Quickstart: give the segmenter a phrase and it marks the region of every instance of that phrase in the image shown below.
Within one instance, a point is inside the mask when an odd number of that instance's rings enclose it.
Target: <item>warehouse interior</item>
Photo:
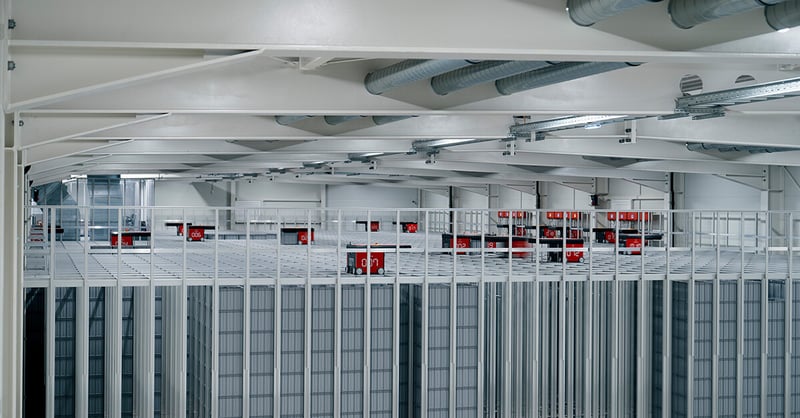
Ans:
[[[800,265],[800,29],[800,0],[458,0],[387,2],[360,0],[242,0],[228,4],[204,0],[113,2],[102,0],[0,0],[0,40],[3,141],[0,241],[0,416],[124,417],[790,417],[800,410]]]

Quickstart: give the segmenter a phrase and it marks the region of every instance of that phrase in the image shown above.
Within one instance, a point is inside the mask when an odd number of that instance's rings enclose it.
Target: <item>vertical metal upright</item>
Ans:
[[[312,360],[312,291],[313,289],[311,279],[311,260],[312,256],[311,252],[312,236],[310,232],[311,224],[311,210],[306,210],[307,231],[306,252],[306,265],[304,315],[304,369],[303,391],[304,395],[303,400],[303,413],[305,418],[311,418],[311,398],[312,392],[311,388]]]
[[[216,251],[218,248],[219,236],[218,232],[214,240],[214,252],[213,281],[211,290],[212,306],[211,319],[212,323],[211,354],[211,373],[210,390],[211,394],[210,405],[212,418],[217,418],[219,415],[219,374],[220,354],[219,350],[220,344],[219,340],[220,334],[219,320],[220,314],[220,292],[218,262],[218,254]],[[245,282],[249,275],[249,243],[246,238],[245,253]],[[215,216],[214,217],[215,231],[220,231],[218,219],[219,214],[218,209],[214,209]],[[245,224],[249,231],[249,223],[246,218]]]
[[[490,216],[488,211],[483,211],[481,217],[481,242],[480,265],[480,273],[477,294],[477,363],[476,408],[476,416],[482,417],[484,413],[485,398],[484,394],[485,380],[486,351],[485,347],[486,335],[486,323],[485,319],[486,307],[486,282],[485,277],[486,247],[485,243],[486,227]]]
[[[83,286],[77,287],[75,291],[76,312],[75,319],[75,349],[74,353],[75,359],[75,412],[76,416],[87,416],[89,411],[88,401],[89,351],[88,342],[89,330],[89,289],[84,281]]]
[[[337,212],[337,236],[336,259],[335,293],[334,302],[334,364],[333,371],[334,375],[333,384],[333,405],[334,417],[341,417],[341,373],[342,351],[341,335],[342,333],[342,285],[341,276],[342,242],[341,238],[342,226],[342,219],[341,208]],[[394,351],[399,351],[396,347]]]
[[[281,301],[282,297],[281,278],[281,246],[280,243],[276,246],[276,277],[274,293],[274,313],[273,317],[274,323],[274,330],[273,335],[274,341],[273,345],[274,349],[273,378],[273,417],[281,417],[281,367],[282,347],[281,343],[282,319],[282,305]],[[283,224],[280,214],[277,215],[278,232]]]
[[[791,404],[792,396],[792,371],[791,366],[793,354],[792,331],[793,313],[792,307],[794,299],[793,288],[793,282],[794,278],[793,269],[793,249],[794,243],[793,230],[794,214],[790,212],[784,215],[788,218],[787,236],[786,240],[788,263],[788,274],[786,280],[785,291],[784,295],[785,313],[784,331],[785,335],[784,362],[784,415],[786,418],[790,417],[792,410]]]
[[[454,250],[450,285],[449,326],[450,324],[449,335],[449,377],[448,406],[449,416],[453,417],[456,416],[456,371],[457,363],[456,359],[457,353],[457,299],[458,256]],[[453,219],[453,243],[456,238],[455,232],[457,231],[457,219]]]
[[[399,418],[399,405],[400,355],[399,351],[400,343],[400,273],[401,264],[400,261],[401,257],[400,248],[400,211],[397,209],[396,216],[397,223],[396,236],[396,261],[394,277],[392,288],[392,380],[391,397],[393,406],[392,409],[392,418]],[[337,267],[337,286],[339,286],[339,274],[340,269]],[[334,348],[339,351],[337,344]],[[336,302],[338,306],[338,292]],[[334,330],[338,330],[337,326]],[[420,201],[418,196],[418,202]]]
[[[371,306],[372,296],[371,285],[372,255],[371,250],[372,242],[371,238],[372,226],[372,210],[367,210],[367,222],[365,226],[367,233],[366,257],[367,263],[365,270],[365,282],[363,296],[363,322],[364,326],[363,345],[363,368],[362,373],[363,383],[362,410],[365,415],[369,415],[370,411],[370,398],[371,388],[370,384],[371,378],[371,333]]]
[[[740,212],[739,240],[740,244],[740,269],[738,281],[737,308],[737,373],[736,408],[737,418],[743,417],[743,392],[744,386],[743,381],[744,377],[743,370],[744,358],[743,360],[744,346],[744,308],[745,282],[744,278],[745,274],[744,243],[744,212]]]
[[[428,337],[429,307],[429,255],[428,240],[425,240],[425,266],[421,294],[421,369],[420,378],[421,382],[420,387],[420,412],[421,418],[427,418],[428,404]],[[425,222],[426,238],[427,236],[429,221],[429,213],[426,213]],[[455,244],[452,250],[455,256]],[[454,235],[456,231],[452,231]],[[455,241],[455,234],[453,238]]]
[[[712,334],[711,338],[712,348],[711,371],[711,414],[713,418],[719,415],[719,361],[720,351],[719,346],[720,334],[719,330],[720,326],[720,285],[721,263],[720,259],[721,255],[721,221],[719,217],[719,213],[715,211],[713,221],[713,226],[715,249],[715,272],[712,285]]]
[[[243,334],[242,367],[242,412],[243,418],[248,418],[250,415],[250,397],[251,379],[250,375],[251,367],[251,317],[252,293],[251,276],[252,276],[250,259],[251,255],[251,215],[249,211],[245,209],[246,227],[246,262],[245,279],[243,301],[243,319],[242,330]],[[214,268],[215,272],[214,275],[219,281],[219,240],[215,236],[214,249],[215,259]],[[219,214],[219,209],[215,209],[215,214],[216,230],[218,230]],[[216,332],[217,337],[220,333]]]

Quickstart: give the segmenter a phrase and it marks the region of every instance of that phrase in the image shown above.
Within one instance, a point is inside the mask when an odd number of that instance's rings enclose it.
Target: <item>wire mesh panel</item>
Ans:
[[[411,326],[412,320],[409,316],[414,312],[411,307],[410,290],[411,285],[400,284],[400,302],[399,341],[399,376],[397,408],[400,417],[405,417],[409,416],[410,402],[412,398],[411,393],[411,389],[413,386],[410,381],[413,374],[410,369],[411,365],[411,356],[412,352],[411,348],[412,338],[411,333],[413,329]]]
[[[211,286],[190,286],[187,291],[187,347],[186,406],[187,416],[202,417],[211,417],[211,377],[212,364],[211,359],[212,353],[213,295]]]
[[[274,380],[274,287],[262,286],[252,286],[251,291],[250,350],[250,416],[254,418],[272,417],[274,412],[273,402]]]
[[[712,303],[713,295],[713,286],[711,282],[705,281],[694,283],[695,289],[695,297],[694,302],[695,306],[694,329],[694,360],[693,371],[694,375],[693,416],[698,417],[711,417],[712,375],[712,341],[713,307]]]
[[[465,418],[478,417],[477,401],[478,375],[478,285],[458,285],[457,293],[456,362],[456,416]]]
[[[25,295],[23,333],[23,368],[24,372],[23,401],[23,415],[28,416],[45,416],[46,408],[47,363],[47,334],[46,329],[48,321],[47,306],[47,288],[26,288]]]
[[[738,297],[738,283],[731,281],[720,282],[719,309],[719,378],[718,399],[719,417],[730,417],[736,415],[737,351],[738,325],[737,327]]]
[[[672,331],[671,352],[672,356],[671,373],[671,411],[673,417],[686,417],[688,412],[688,397],[687,390],[688,368],[688,297],[688,282],[672,282],[672,312],[671,325]]]
[[[282,417],[303,417],[304,411],[304,348],[305,288],[295,286],[286,286],[281,289],[281,359],[280,409]]]
[[[784,403],[785,387],[784,382],[785,365],[784,361],[785,349],[785,305],[786,297],[784,280],[769,280],[768,285],[768,304],[767,361],[765,375],[767,382],[766,411],[768,417],[783,417]]]
[[[392,391],[393,383],[392,362],[393,346],[393,285],[371,285],[370,340],[370,417],[385,418],[391,418],[393,407]]]
[[[428,377],[428,416],[432,418],[449,416],[449,400],[450,380],[449,376],[450,362],[450,290],[448,285],[431,285],[429,289],[428,349],[428,365],[427,369]]]
[[[56,288],[55,300],[55,386],[54,390],[55,396],[54,413],[55,417],[73,417],[75,413],[75,344],[76,332],[75,326],[76,298],[76,288]]]
[[[421,400],[422,378],[422,342],[422,286],[414,284],[411,288],[411,293],[410,297],[412,302],[413,315],[412,330],[412,337],[413,343],[411,347],[412,355],[412,410],[413,416],[417,417],[421,416],[422,404]]]
[[[312,296],[312,318],[311,377],[311,417],[329,417],[334,415],[333,407],[334,361],[334,324],[335,288],[328,286],[314,286]]]
[[[163,352],[164,348],[163,325],[163,287],[155,287],[154,306],[154,384],[153,390],[154,392],[154,409],[153,413],[155,418],[160,418],[162,410],[162,397],[163,379],[164,357]]]
[[[105,393],[104,389],[105,375],[105,288],[99,287],[92,287],[89,292],[89,304],[88,361],[88,414],[90,418],[95,417],[99,418],[104,416],[104,403]]]
[[[792,320],[791,329],[791,372],[791,387],[792,389],[790,407],[791,411],[800,411],[800,281],[795,280],[792,282],[791,301],[791,316]],[[788,293],[786,296],[789,297]]]
[[[136,372],[134,368],[134,314],[135,304],[133,287],[124,287],[122,290],[122,385],[121,389],[122,413],[122,417],[133,417],[134,411],[134,380]]]
[[[341,417],[361,417],[363,413],[363,386],[364,342],[364,286],[349,286],[342,286],[341,361]]]
[[[243,414],[242,410],[243,402],[242,396],[243,382],[243,351],[244,289],[240,287],[226,287],[219,287],[219,344],[219,387],[218,417],[239,417]]]
[[[619,396],[619,416],[636,417],[636,394],[637,384],[636,380],[637,368],[637,346],[638,336],[637,331],[638,305],[637,301],[638,287],[640,283],[631,281],[619,283],[619,299],[618,314],[619,320],[617,336],[619,347],[617,378],[618,382],[617,396]],[[569,374],[567,379],[574,379]]]
[[[663,303],[664,297],[664,289],[665,283],[662,281],[656,281],[652,283],[651,304],[651,336],[652,340],[651,349],[651,380],[650,384],[651,388],[651,414],[655,417],[661,417],[663,412],[663,375],[665,371],[663,356],[664,352],[664,307]]]
[[[742,400],[743,416],[754,417],[760,416],[761,398],[761,381],[762,377],[761,370],[761,332],[762,328],[761,319],[761,281],[744,281],[744,328],[743,377]]]

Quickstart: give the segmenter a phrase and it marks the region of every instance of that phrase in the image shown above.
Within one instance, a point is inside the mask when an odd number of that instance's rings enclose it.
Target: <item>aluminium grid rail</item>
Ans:
[[[495,210],[442,210],[438,209],[342,210],[309,209],[264,211],[233,208],[148,208],[150,240],[123,247],[121,238],[113,247],[106,238],[111,230],[125,231],[124,216],[132,207],[40,207],[43,238],[28,240],[24,253],[26,287],[74,287],[86,284],[145,286],[151,279],[165,285],[179,284],[184,280],[200,285],[222,280],[224,284],[241,284],[249,280],[259,284],[273,284],[279,279],[288,284],[323,283],[343,276],[349,282],[390,283],[396,278],[404,283],[420,283],[426,279],[445,283],[454,275],[457,282],[496,281],[560,281],[656,280],[797,278],[800,237],[796,235],[800,213],[785,212],[646,211],[653,219],[626,224],[606,221],[608,211],[585,211],[575,224],[584,240],[582,245],[565,250],[563,245],[551,248],[541,244],[536,236],[528,236],[529,247],[516,248],[518,237],[508,233],[508,228],[498,228]],[[638,256],[618,241],[612,244],[594,242],[592,229],[610,226],[617,232],[632,225],[646,244]],[[382,253],[386,258],[386,274],[347,275],[347,256],[357,252]],[[187,228],[196,218],[215,228],[211,239],[200,242],[188,242],[162,225],[164,219],[181,218]],[[280,229],[285,226],[306,228],[316,236],[312,246],[279,245]],[[476,249],[443,248],[441,232],[480,236]],[[118,211],[116,226],[92,226],[91,214],[96,210]],[[356,231],[356,219],[381,220],[383,231]],[[78,224],[71,226],[57,224],[66,211],[80,212]],[[420,224],[420,231],[414,234],[402,233],[400,221],[412,219]],[[582,254],[582,262],[574,263],[561,255],[564,251]],[[381,248],[347,248],[349,244],[380,244]],[[565,241],[568,235],[567,221],[556,227]],[[545,212],[530,210],[530,219],[542,218]],[[495,248],[487,245],[488,237],[502,241]],[[660,233],[660,240],[645,239],[650,232]],[[221,240],[227,233],[241,239]]]

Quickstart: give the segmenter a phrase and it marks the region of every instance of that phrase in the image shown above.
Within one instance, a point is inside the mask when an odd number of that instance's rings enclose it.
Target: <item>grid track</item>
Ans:
[[[455,257],[451,248],[443,248],[440,234],[397,234],[393,232],[343,232],[341,238],[334,232],[319,231],[312,246],[280,245],[276,239],[187,242],[171,234],[155,234],[155,250],[145,249],[126,250],[85,248],[83,242],[55,242],[54,259],[48,265],[55,268],[53,274],[56,284],[62,281],[148,279],[158,280],[177,279],[198,280],[214,280],[242,281],[249,276],[250,280],[331,280],[339,274],[344,278],[362,282],[364,277],[346,273],[347,253],[355,250],[345,248],[348,243],[363,244],[369,241],[373,243],[411,245],[410,249],[372,250],[385,252],[385,274],[371,276],[372,281],[393,280],[396,276],[405,281],[416,282],[427,276],[431,280],[451,280],[454,274],[458,281],[476,281],[482,276],[489,281],[520,281],[532,281],[538,269],[539,280],[613,280],[639,280],[643,272],[646,279],[678,278],[713,278],[719,270],[721,279],[763,279],[769,272],[769,278],[779,279],[789,277],[789,261],[786,252],[773,251],[768,254],[741,251],[738,247],[722,247],[719,252],[713,247],[667,250],[661,247],[646,247],[643,255],[616,254],[614,245],[593,243],[591,252],[587,250],[582,263],[547,262],[549,251],[546,247],[515,249],[510,261],[506,249],[474,249],[457,250]],[[26,286],[41,286],[50,278],[51,272],[49,268],[25,271]],[[800,275],[800,254],[793,258],[793,275]]]

